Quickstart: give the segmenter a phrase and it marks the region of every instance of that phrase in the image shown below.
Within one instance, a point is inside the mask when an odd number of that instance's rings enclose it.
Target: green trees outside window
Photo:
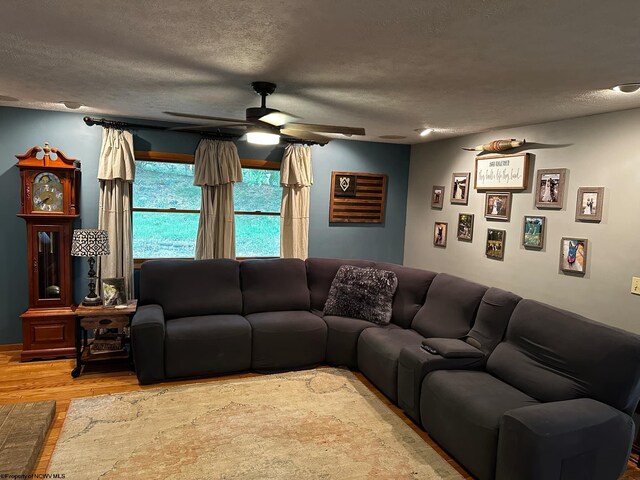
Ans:
[[[201,196],[199,187],[193,185],[193,164],[149,161],[136,161],[136,179],[133,186],[133,243],[134,259],[163,258],[193,258],[198,225]],[[278,257],[280,248],[280,206],[282,191],[280,185],[280,171],[243,167],[243,182],[234,186],[234,207],[236,214],[236,256],[241,257]]]

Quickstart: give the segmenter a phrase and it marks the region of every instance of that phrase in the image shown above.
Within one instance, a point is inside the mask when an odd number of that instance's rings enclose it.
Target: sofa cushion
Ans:
[[[249,369],[251,361],[251,328],[246,319],[239,315],[209,315],[205,316],[178,318],[166,321],[165,354],[165,362],[166,376],[172,378],[227,373]]]
[[[514,293],[491,287],[485,293],[480,304],[472,330],[468,334],[466,339],[468,343],[483,351],[488,356],[498,344],[502,341],[510,318],[515,308],[522,298]]]
[[[139,305],[160,304],[163,308],[165,320],[179,317],[215,314],[242,314],[242,293],[240,289],[239,265],[237,261],[228,259],[216,259],[214,260],[153,260],[142,263],[140,274],[140,292]]]
[[[326,302],[333,280],[340,266],[345,265],[352,265],[360,267],[374,267],[374,262],[365,260],[348,260],[324,258],[309,258],[305,261],[307,274],[308,287],[310,291],[311,303],[311,309],[318,311],[322,311]]]
[[[487,370],[508,383],[543,402],[566,400],[587,397],[595,399],[631,414],[638,399],[638,380],[640,376],[640,336],[591,321],[579,315],[531,300],[522,300],[515,309],[511,317],[504,342],[500,343],[488,359]]]
[[[413,345],[420,346],[423,339],[418,333],[410,329],[403,329],[392,324],[385,327],[366,329],[360,335],[358,342],[358,367],[372,383],[394,402],[397,400],[397,386],[398,362],[401,350],[405,347]]]
[[[397,287],[397,278],[393,272],[371,268],[364,268],[347,265],[343,265],[339,269],[333,281],[324,309],[324,314],[356,318],[382,325],[387,324],[391,321],[393,296]]]
[[[441,273],[436,276],[428,290],[424,306],[418,311],[410,327],[426,337],[459,338],[467,334],[473,325],[477,310],[482,298],[488,287],[450,275]]]
[[[241,262],[240,271],[244,309],[245,314],[260,312],[302,310],[310,310],[310,297],[307,285],[306,270],[304,261],[296,258],[284,258],[282,259],[268,259],[246,260]]]
[[[323,319],[307,311],[278,311],[249,314],[245,317],[251,325],[252,331],[252,368],[259,371],[276,371],[315,366],[324,361],[325,357],[327,326]]]
[[[425,270],[407,267],[390,263],[376,262],[375,268],[391,271],[395,273],[398,280],[398,284],[393,302],[393,307],[392,322],[404,328],[408,328],[416,314],[423,305],[429,288],[437,273]]]
[[[420,401],[420,414],[424,428],[433,438],[471,473],[480,480],[492,480],[495,474],[500,420],[505,412],[517,408],[537,404],[536,400],[515,388],[484,372],[457,370],[441,370],[428,373],[423,382]]]
[[[362,331],[369,328],[380,328],[368,321],[346,317],[327,315],[322,318],[326,323],[328,328],[327,335],[326,358],[326,362],[332,365],[341,366],[345,366],[349,368],[357,368],[357,349],[358,339]]]

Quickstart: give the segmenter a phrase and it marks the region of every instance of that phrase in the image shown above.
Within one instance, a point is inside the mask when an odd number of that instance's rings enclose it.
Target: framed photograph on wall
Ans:
[[[532,216],[524,216],[522,239],[522,244],[525,248],[538,249],[544,248],[546,217],[542,216]]]
[[[581,187],[578,189],[575,221],[587,221],[600,222],[602,219],[602,215],[604,199],[604,187]]]
[[[435,222],[434,229],[434,238],[433,240],[434,246],[445,247],[447,242],[447,237],[448,223],[440,222]]]
[[[451,204],[460,204],[467,205],[468,201],[469,187],[470,176],[470,172],[458,172],[452,174],[451,194],[450,198]]]
[[[499,193],[486,193],[485,198],[485,218],[509,221],[511,212],[512,194],[509,192],[503,192]]]
[[[487,229],[486,252],[486,256],[490,258],[502,260],[504,257],[504,247],[505,243],[506,231],[505,230]]]
[[[106,307],[114,307],[120,305],[127,305],[127,298],[124,278],[119,277],[117,278],[106,278],[102,280],[102,289],[103,305]]]
[[[471,242],[473,237],[474,215],[475,214],[461,213],[458,217],[457,239],[462,241],[466,241]]]
[[[432,188],[431,207],[441,209],[443,208],[444,200],[445,186],[433,186]]]
[[[564,205],[564,194],[567,169],[562,168],[556,169],[541,169],[537,171],[535,190],[535,205],[537,208],[556,209],[562,209]]]
[[[587,256],[587,247],[588,243],[587,239],[568,237],[563,237],[561,240],[560,257],[560,270],[566,273],[582,274],[586,274]]]
[[[529,162],[530,154],[526,153],[520,153],[522,154],[484,156],[476,157],[474,179],[474,186],[476,190],[526,190],[529,176]]]

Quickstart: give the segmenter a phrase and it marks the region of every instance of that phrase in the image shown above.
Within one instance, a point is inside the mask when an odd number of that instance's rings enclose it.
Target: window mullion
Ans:
[[[237,215],[259,215],[276,216],[280,216],[280,212],[273,212],[253,211],[235,211],[234,213]]]

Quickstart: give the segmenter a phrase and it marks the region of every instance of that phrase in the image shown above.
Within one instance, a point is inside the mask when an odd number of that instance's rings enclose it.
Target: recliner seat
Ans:
[[[424,304],[417,312],[409,325],[405,321],[406,328],[368,329],[363,331],[358,340],[358,368],[388,397],[395,402],[398,394],[398,363],[401,350],[406,347],[420,346],[424,339],[430,337],[457,338],[468,333],[473,323],[477,309],[484,294],[488,287],[447,274],[437,274],[430,283]]]

